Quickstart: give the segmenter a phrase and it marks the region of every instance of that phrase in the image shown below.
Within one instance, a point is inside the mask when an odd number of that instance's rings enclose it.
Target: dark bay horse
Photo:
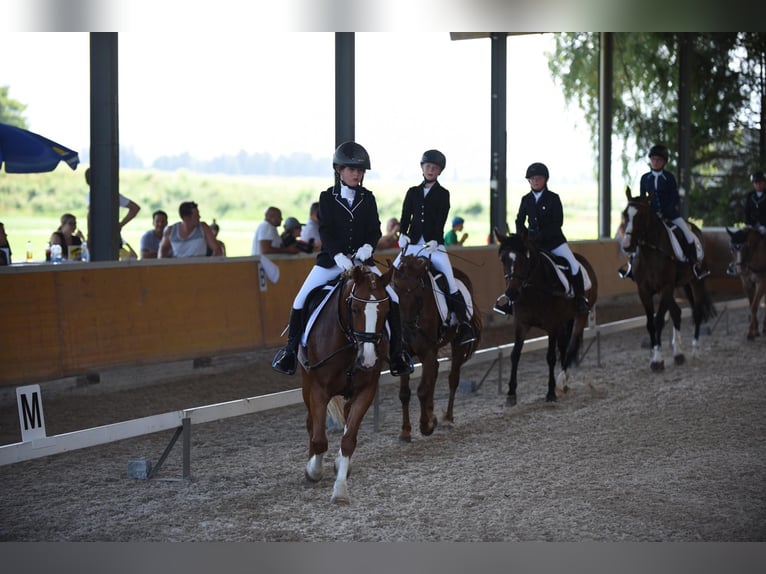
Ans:
[[[538,327],[548,334],[548,344],[546,358],[549,370],[546,402],[557,401],[555,370],[558,355],[562,371],[560,375],[565,386],[569,367],[577,364],[584,331],[588,321],[588,314],[576,314],[576,300],[566,292],[551,261],[529,241],[526,232],[504,236],[495,228],[495,235],[499,244],[499,257],[504,272],[506,295],[513,303],[514,329],[514,343],[511,355],[511,372],[506,403],[510,407],[517,403],[517,371],[526,335],[531,327]],[[582,255],[574,253],[591,284],[585,283],[585,295],[591,307],[596,305],[598,294],[598,284],[594,269]]]
[[[758,323],[758,315],[761,299],[766,296],[766,237],[753,228],[746,228],[736,233],[745,235],[740,254],[739,267],[739,276],[750,306],[750,318],[747,339],[751,341],[760,335]],[[765,314],[762,331],[766,334],[766,316]],[[735,235],[727,228],[728,235]]]
[[[390,308],[390,300],[385,287],[391,282],[392,270],[379,277],[367,267],[360,265],[343,274],[340,283],[325,302],[307,336],[305,348],[301,348],[299,355],[302,368],[302,396],[307,409],[306,427],[309,435],[309,458],[305,471],[307,483],[317,483],[322,477],[322,459],[328,448],[328,440],[326,432],[326,415],[328,402],[336,395],[343,395],[347,398],[344,408],[345,427],[335,465],[336,476],[331,502],[342,504],[350,504],[347,483],[351,457],[356,447],[358,432],[364,416],[376,395],[382,364],[388,357],[388,341],[386,331],[386,321]]]
[[[453,268],[455,279],[466,287],[469,296],[463,295],[468,307],[474,310],[470,320],[476,337],[475,341],[465,345],[460,345],[457,336],[457,325],[452,322],[445,324],[442,320],[438,307],[437,294],[429,276],[429,260],[418,255],[401,255],[399,267],[394,269],[393,284],[399,298],[403,341],[410,354],[419,358],[422,365],[422,372],[417,392],[421,407],[420,422],[420,433],[425,436],[432,435],[438,423],[434,410],[434,395],[439,366],[438,361],[438,350],[447,344],[451,344],[451,360],[449,376],[449,397],[444,419],[449,425],[454,422],[453,413],[455,393],[458,387],[461,368],[479,346],[483,321],[474,301],[472,284],[467,275],[457,268]],[[403,419],[399,439],[403,442],[411,442],[411,426],[409,414],[409,405],[411,394],[409,382],[409,373],[400,376],[400,397]],[[448,289],[436,289],[449,298]]]
[[[696,278],[690,264],[680,259],[674,248],[665,225],[651,208],[650,198],[632,197],[630,187],[626,187],[628,203],[623,213],[627,222],[622,246],[625,251],[633,254],[632,272],[646,316],[646,327],[649,334],[652,351],[650,366],[653,371],[660,371],[665,368],[661,350],[661,335],[665,321],[665,313],[669,312],[673,325],[672,345],[675,364],[680,365],[686,362],[682,347],[681,326],[681,310],[673,295],[677,287],[682,287],[691,307],[694,326],[692,345],[693,356],[698,352],[700,325],[715,316],[717,312],[703,279]],[[689,224],[690,228],[702,244],[702,233],[695,225]],[[656,315],[654,311],[654,295],[659,299]]]

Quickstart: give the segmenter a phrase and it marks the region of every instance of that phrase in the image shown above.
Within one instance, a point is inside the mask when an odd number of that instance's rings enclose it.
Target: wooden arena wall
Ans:
[[[105,367],[129,364],[145,364],[205,357],[281,345],[293,297],[313,264],[314,255],[273,256],[281,275],[276,285],[265,280],[260,271],[259,257],[201,259],[25,265],[0,267],[0,291],[4,305],[0,333],[0,386],[18,385],[88,373]],[[477,305],[488,326],[498,320],[490,308],[505,286],[495,246],[450,249],[453,265],[467,272],[473,283]],[[586,256],[597,271],[601,301],[636,294],[633,282],[619,279],[616,270],[624,261],[614,240],[571,242],[574,250]],[[724,271],[730,259],[726,231],[706,229],[706,259],[714,272],[707,283],[713,292],[742,296],[739,280],[726,277]],[[378,260],[394,259],[396,250],[375,253]]]

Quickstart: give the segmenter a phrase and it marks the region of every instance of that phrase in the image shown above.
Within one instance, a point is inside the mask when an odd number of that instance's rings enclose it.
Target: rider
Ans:
[[[700,279],[710,274],[709,270],[702,268],[697,258],[696,239],[679,212],[680,197],[676,180],[672,173],[664,169],[668,161],[669,155],[667,146],[662,145],[653,145],[649,152],[649,157],[651,170],[643,175],[640,181],[640,197],[651,197],[651,205],[658,217],[668,219],[682,231],[687,241],[684,251],[696,277]],[[704,256],[704,254],[700,256],[700,261]]]
[[[752,174],[751,179],[753,186],[753,190],[748,193],[745,201],[744,216],[745,228],[734,233],[732,237],[731,247],[736,252],[736,261],[731,263],[725,272],[729,275],[737,275],[737,271],[741,264],[742,256],[742,248],[745,242],[747,235],[746,229],[756,229],[762,236],[766,236],[766,177],[763,171],[757,171]]]
[[[449,292],[446,298],[450,310],[454,312],[459,322],[458,339],[461,344],[467,344],[476,340],[476,335],[467,316],[466,302],[456,283],[449,256],[444,246],[444,229],[450,208],[450,195],[448,190],[440,185],[437,179],[446,165],[446,156],[437,149],[429,149],[422,154],[420,164],[423,176],[423,182],[407,190],[402,206],[399,245],[405,254],[425,252],[429,254],[432,267],[443,274],[447,281]],[[394,263],[398,266],[401,257],[401,253]]]
[[[294,300],[290,314],[287,344],[276,353],[271,366],[279,372],[290,375],[294,374],[297,366],[297,352],[302,330],[302,309],[309,293],[315,288],[337,278],[339,274],[352,268],[355,260],[369,266],[371,271],[380,274],[372,259],[373,249],[381,235],[377,204],[374,194],[362,185],[365,171],[370,169],[370,158],[364,147],[354,141],[347,141],[338,146],[333,155],[334,185],[321,193],[319,200],[319,230],[321,245],[316,262]],[[389,352],[390,373],[395,376],[414,370],[412,361],[402,348],[400,314],[396,293],[390,285],[386,288],[392,302],[388,319],[391,334]]]
[[[586,314],[591,310],[585,294],[583,273],[580,264],[571,250],[562,231],[563,219],[563,209],[559,195],[548,189],[549,170],[546,165],[536,162],[528,166],[525,176],[532,189],[522,197],[515,222],[517,235],[523,233],[526,228],[525,223],[528,222],[528,237],[537,247],[567,259],[570,266],[577,310],[577,314]],[[512,314],[512,303],[501,295],[493,310],[505,314]]]

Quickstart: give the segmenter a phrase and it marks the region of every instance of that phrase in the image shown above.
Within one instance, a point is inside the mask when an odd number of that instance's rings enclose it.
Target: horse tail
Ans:
[[[703,281],[699,282],[699,288],[695,290],[687,283],[684,287],[687,297],[691,304],[692,308],[693,314],[699,318],[700,323],[705,323],[716,317],[718,313],[713,300]]]
[[[579,354],[583,340],[583,333],[585,321],[579,314],[575,319],[568,320],[566,327],[561,336],[565,338],[566,344],[566,352],[564,357],[562,357],[562,367],[565,371],[571,366],[578,366],[580,358]]]

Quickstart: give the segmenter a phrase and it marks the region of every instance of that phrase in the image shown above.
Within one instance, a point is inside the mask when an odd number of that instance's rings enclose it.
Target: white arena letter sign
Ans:
[[[46,437],[41,394],[39,385],[29,385],[31,386],[17,387],[16,392],[19,411],[19,418],[22,437],[22,442],[26,442]]]

